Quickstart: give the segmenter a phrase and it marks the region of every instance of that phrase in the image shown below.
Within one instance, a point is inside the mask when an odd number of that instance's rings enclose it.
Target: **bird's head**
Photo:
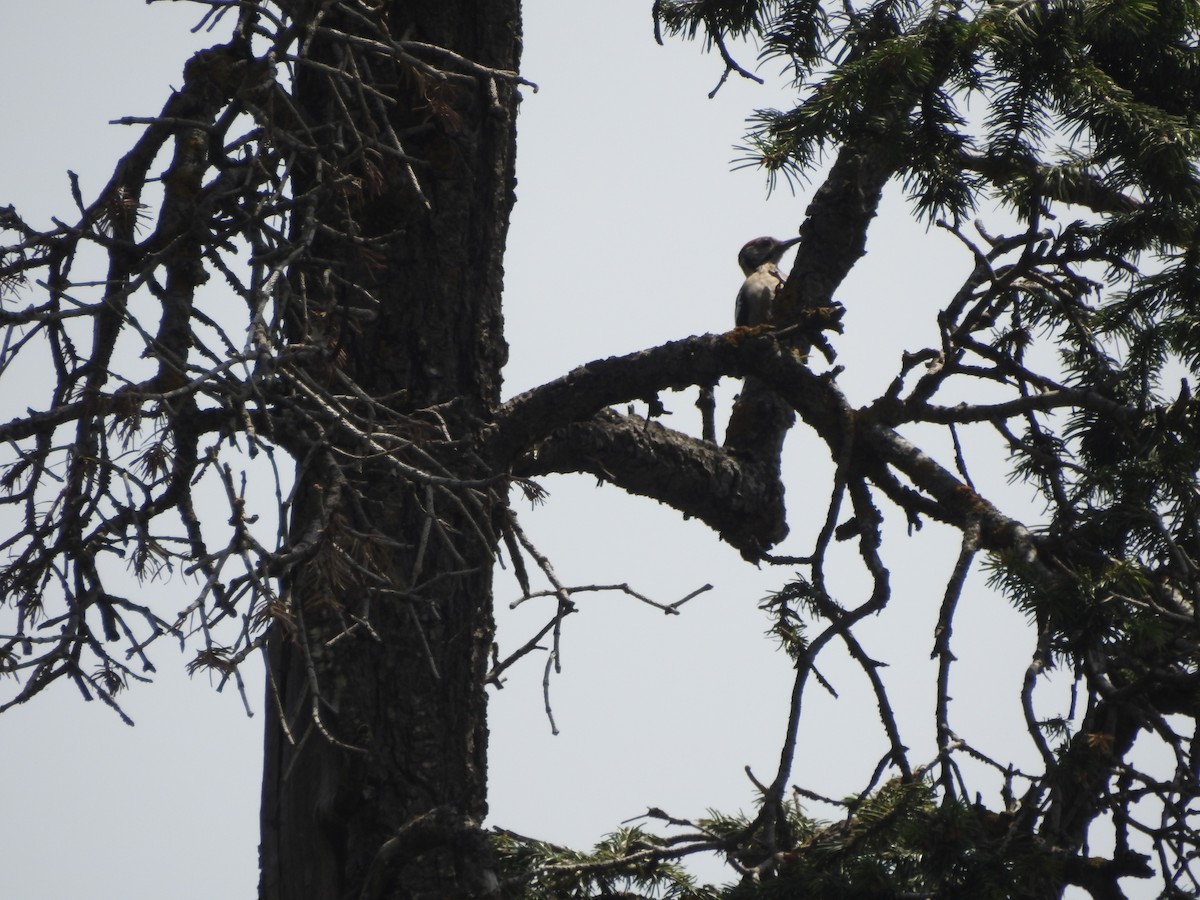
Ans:
[[[783,241],[770,237],[765,236],[753,239],[745,244],[741,249],[738,255],[738,262],[745,275],[749,275],[761,266],[768,263],[777,264],[786,250],[799,242],[800,238],[796,237]]]

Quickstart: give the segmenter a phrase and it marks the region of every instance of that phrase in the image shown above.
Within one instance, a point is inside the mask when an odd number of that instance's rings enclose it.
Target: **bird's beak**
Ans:
[[[781,242],[781,249],[786,249],[791,247],[800,242],[801,238],[800,236],[797,236]]]

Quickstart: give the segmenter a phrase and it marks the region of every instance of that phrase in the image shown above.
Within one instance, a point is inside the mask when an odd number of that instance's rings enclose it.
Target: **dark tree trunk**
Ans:
[[[513,196],[515,86],[479,70],[441,80],[424,67],[352,49],[335,31],[378,41],[380,33],[449,50],[477,66],[516,71],[520,49],[519,0],[422,0],[384,3],[372,23],[334,8],[313,32],[306,56],[319,65],[298,67],[295,88],[299,109],[322,153],[298,164],[297,189],[336,182],[345,188],[313,193],[312,217],[298,209],[292,227],[317,229],[307,261],[290,272],[291,312],[296,338],[325,348],[325,361],[313,367],[313,382],[376,424],[377,431],[413,449],[374,457],[339,434],[335,418],[323,438],[333,453],[313,453],[298,471],[292,534],[315,549],[293,576],[290,597],[271,625],[262,828],[260,900],[463,897],[487,894],[494,879],[479,823],[486,813],[486,699],[483,684],[491,639],[492,518],[504,497],[477,481],[489,473],[471,449],[499,400],[500,371],[506,357],[501,311],[502,255]],[[391,129],[405,155],[375,153],[363,136],[387,134]],[[343,120],[358,79],[365,91],[350,127]]]

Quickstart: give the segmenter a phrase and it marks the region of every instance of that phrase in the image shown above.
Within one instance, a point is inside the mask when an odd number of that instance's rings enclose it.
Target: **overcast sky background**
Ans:
[[[739,246],[754,235],[795,235],[809,196],[783,189],[767,199],[762,173],[730,170],[750,112],[792,100],[773,62],[763,67],[764,87],[732,77],[714,101],[706,97],[722,72],[719,60],[689,43],[653,44],[649,0],[526,0],[524,74],[542,88],[525,94],[518,125],[518,195],[505,267],[509,396],[592,360],[731,326]],[[584,594],[564,628],[562,674],[551,685],[560,736],[552,736],[543,712],[541,656],[517,668],[491,704],[491,823],[560,843],[586,845],[653,805],[680,817],[751,808],[755,796],[742,767],[771,780],[786,719],[793,670],[765,632],[770,622],[755,606],[791,572],[750,567],[699,523],[586,478],[552,478],[546,506],[522,513],[525,526],[567,585],[625,583],[663,603],[670,603],[708,582],[715,587],[669,618],[620,594]],[[250,898],[256,889],[262,727],[261,672],[247,671],[255,716],[248,719],[237,696],[182,673],[191,653],[159,643],[157,683],[123,696],[133,729],[64,683],[0,718],[0,868],[6,897],[34,900],[79,896],[130,900]],[[227,32],[189,35],[201,6],[131,0],[0,0],[0,70],[6,138],[0,146],[0,204],[12,203],[33,225],[74,216],[65,170],[75,170],[90,201],[137,134],[108,120],[159,111],[191,50],[226,40]],[[845,370],[838,381],[857,403],[881,393],[898,369],[901,352],[936,344],[935,318],[971,262],[951,236],[912,222],[893,197],[871,236],[868,255],[838,297],[848,307],[845,335],[835,340]],[[882,660],[916,764],[933,757],[932,625],[958,546],[957,534],[933,524],[907,538],[898,511],[882,506],[894,526],[883,556],[896,570],[892,608],[860,633],[869,653]],[[955,637],[959,668],[953,724],[987,751],[1033,760],[1017,704],[1020,678],[1033,641],[1019,616],[972,577]],[[886,746],[860,672],[833,651],[820,664],[841,695],[809,692],[794,780],[833,797],[858,791]],[[824,514],[831,468],[819,444],[797,427],[785,450],[793,534],[778,552],[804,555]],[[519,590],[502,571],[496,589],[501,651],[519,646],[550,615],[551,599],[506,609]],[[841,547],[847,562],[838,599],[855,606],[865,598],[852,547]],[[668,425],[699,430],[691,396],[667,397]],[[160,582],[145,595],[166,615],[183,604],[184,589]],[[1002,489],[1005,512],[1028,515],[1030,494],[1020,487]],[[1004,485],[1003,464],[971,472],[982,487]],[[719,392],[725,406],[737,388],[726,381]]]

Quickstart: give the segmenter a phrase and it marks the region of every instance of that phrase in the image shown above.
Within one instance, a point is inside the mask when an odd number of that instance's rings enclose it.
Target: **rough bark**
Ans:
[[[653,498],[712,527],[722,538],[752,560],[781,541],[787,534],[783,490],[776,468],[728,453],[716,446],[633,415],[624,416],[608,408],[590,419],[563,427],[538,444],[536,451],[519,460],[514,469],[516,475],[533,476],[554,473],[587,472],[630,493]]]
[[[268,725],[263,803],[262,898],[456,897],[495,892],[488,845],[478,826],[485,810],[485,656],[491,640],[491,571],[497,521],[520,567],[516,522],[501,506],[509,478],[584,471],[700,519],[754,560],[787,534],[779,451],[796,416],[826,446],[836,469],[827,520],[776,609],[797,669],[788,734],[744,863],[766,875],[793,853],[782,802],[797,748],[802,699],[821,648],[841,639],[872,685],[894,765],[906,780],[937,766],[944,799],[968,798],[954,759],[971,752],[950,727],[951,628],[972,558],[990,550],[1038,632],[1021,699],[1028,730],[1045,764],[1021,800],[1004,797],[1005,853],[1016,835],[1062,880],[1101,896],[1120,896],[1117,879],[1150,872],[1125,841],[1132,827],[1155,837],[1164,872],[1180,883],[1196,848],[1185,823],[1195,797],[1191,745],[1171,718],[1196,718],[1194,400],[1186,381],[1173,404],[1121,379],[1080,266],[1120,264],[1163,307],[1146,321],[1178,328],[1192,320],[1194,172],[1169,185],[1159,172],[1118,185],[1022,154],[936,155],[1029,204],[1024,234],[975,240],[948,226],[975,253],[976,269],[938,317],[940,343],[909,355],[885,396],[858,410],[807,358],[838,323],[837,290],[864,253],[866,234],[888,177],[921,173],[910,126],[937,124],[936,86],[955,83],[957,21],[936,29],[943,5],[902,38],[930,38],[939,70],[917,93],[901,78],[838,136],[842,150],[807,211],[795,266],[769,326],[689,339],[583,367],[501,405],[501,257],[511,198],[519,3],[277,0],[285,15],[243,2],[232,41],[195,54],[160,117],[122,120],[148,127],[90,207],[74,179],[79,219],[38,233],[10,207],[0,209],[0,229],[18,236],[0,251],[0,294],[44,272],[45,303],[0,309],[2,372],[25,347],[48,350],[58,376],[46,398],[0,430],[10,449],[0,501],[20,510],[24,531],[1,541],[0,596],[17,609],[17,626],[0,641],[0,669],[27,678],[0,712],[64,677],[111,706],[156,637],[203,634],[192,668],[234,677],[269,625]],[[931,518],[963,531],[963,547],[943,600],[936,636],[938,759],[918,767],[903,743],[877,663],[856,641],[855,624],[882,611],[891,595],[875,495],[887,496],[914,525]],[[1050,527],[1032,531],[975,491],[954,426],[991,421],[1050,503]],[[681,433],[612,408],[728,375],[748,380],[722,446]],[[298,463],[288,538],[263,547],[228,458],[287,451]],[[143,579],[176,564],[201,587],[176,621],[111,590],[98,559],[120,557]],[[1074,735],[1054,749],[1032,703],[1035,680],[1051,665],[1070,666],[1089,696]],[[844,609],[826,589],[827,550],[854,539],[874,590],[860,606]],[[849,29],[848,62],[866,59],[895,36],[910,5],[883,3]],[[1077,355],[1067,385],[1026,368],[1032,329],[1050,310],[1054,339]],[[954,472],[906,437],[913,423],[947,424],[955,449]],[[218,270],[247,306],[245,335],[198,288]],[[1157,739],[1182,762],[1171,783],[1137,770],[1140,739]],[[1117,219],[1041,230],[1048,201],[1082,204]],[[1182,264],[1144,277],[1125,263],[1133,247],[1178,246]],[[1007,401],[931,405],[948,383],[1011,387]],[[1112,861],[1081,856],[1091,823],[1110,813],[1118,841]],[[169,141],[175,147],[157,214],[142,192]],[[102,251],[108,277],[71,276],[81,247]],[[226,492],[229,516],[198,516],[193,499],[213,489]],[[139,341],[156,371],[125,367],[117,339]],[[801,599],[815,636],[797,642],[790,602]],[[1130,824],[1146,798],[1162,803],[1162,825]],[[157,327],[129,300],[140,292],[159,300]],[[718,23],[695,4],[655,4],[662,10]],[[662,848],[660,860],[730,845]],[[230,647],[213,630],[232,620],[242,626]],[[565,591],[545,635],[571,607]],[[232,258],[252,248],[249,278]],[[1005,17],[1042,15],[1027,3]],[[1056,897],[1058,882],[1025,893]]]
[[[297,180],[315,183],[334,169],[345,176],[348,190],[323,196],[312,212],[319,236],[311,260],[291,272],[296,332],[328,351],[330,391],[342,372],[374,402],[363,405],[386,416],[377,426],[393,437],[420,436],[425,469],[445,478],[446,491],[399,474],[388,458],[346,466],[336,456],[313,455],[298,471],[292,533],[317,535],[320,547],[293,577],[290,610],[271,625],[268,706],[284,714],[268,718],[262,816],[262,900],[463,897],[487,893],[495,879],[478,826],[486,811],[484,673],[491,640],[492,492],[452,485],[482,473],[466,439],[498,401],[504,345],[500,307],[501,259],[513,195],[515,88],[485,76],[441,81],[415,67],[377,61],[374,71],[348,73],[389,96],[377,104],[381,116],[354,123],[365,132],[393,128],[414,164],[372,155],[355,143],[353,129],[322,129],[340,116],[328,70],[347,67],[346,46],[314,27],[308,56],[322,67],[300,67],[294,88],[299,110],[323,149],[319,161]],[[374,23],[337,8],[319,26],[376,41],[380,31],[446,49],[480,65],[516,71],[520,49],[519,4],[433,1],[383,4]]]

